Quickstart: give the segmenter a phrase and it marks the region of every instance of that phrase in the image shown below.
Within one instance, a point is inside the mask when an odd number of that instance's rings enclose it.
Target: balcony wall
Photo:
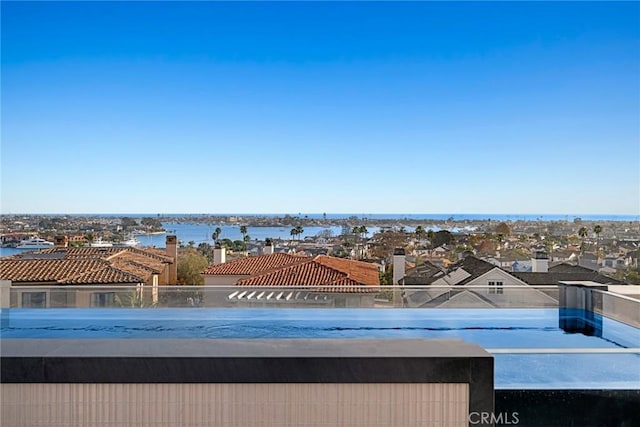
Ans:
[[[2,425],[124,426],[129,425],[172,426],[295,426],[299,425],[320,426],[334,425],[365,426],[469,426],[469,413],[493,412],[493,357],[479,347],[459,340],[377,339],[339,339],[127,340],[3,339],[1,367]]]

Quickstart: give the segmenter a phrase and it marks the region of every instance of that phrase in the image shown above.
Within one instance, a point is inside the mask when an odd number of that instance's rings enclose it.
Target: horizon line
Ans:
[[[492,216],[568,216],[572,217],[589,216],[615,216],[636,217],[640,218],[640,213],[604,213],[600,212],[590,213],[571,213],[537,212],[521,213],[499,212],[466,212],[468,213],[454,212],[370,212],[366,213],[348,212],[300,212],[296,213],[290,212],[0,212],[0,216],[9,215],[152,215],[156,216],[199,215],[222,216],[255,216],[259,215],[270,216],[331,215],[345,215],[363,217],[371,215],[379,216],[382,215],[391,215],[396,216],[400,215],[417,216],[435,215],[464,216],[476,216],[481,215]]]

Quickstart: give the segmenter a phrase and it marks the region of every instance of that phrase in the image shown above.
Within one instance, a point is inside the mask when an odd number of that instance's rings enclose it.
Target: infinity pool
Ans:
[[[595,314],[592,335],[565,332],[560,326],[559,309],[257,309],[158,308],[154,309],[69,309],[2,309],[2,339],[70,338],[100,339],[192,338],[460,338],[483,347],[495,355],[495,388],[500,389],[640,389],[640,329]]]

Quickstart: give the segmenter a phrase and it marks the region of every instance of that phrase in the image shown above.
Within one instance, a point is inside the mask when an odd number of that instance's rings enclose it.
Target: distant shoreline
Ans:
[[[76,213],[72,214],[58,213],[37,214],[25,213],[2,213],[0,218],[13,217],[59,217],[88,218],[115,218],[128,217],[133,218],[152,217],[164,222],[179,220],[202,222],[208,220],[213,222],[220,221],[238,222],[242,219],[261,220],[308,220],[343,221],[347,222],[358,221],[370,222],[377,221],[445,221],[454,222],[477,221],[496,221],[515,222],[520,221],[533,222],[546,222],[551,221],[574,222],[578,219],[586,222],[593,221],[625,221],[629,222],[640,221],[640,214],[500,214],[496,213],[492,214],[409,214],[399,213],[371,214],[361,213],[357,214],[341,213],[308,213],[288,214],[284,213],[276,214],[271,213],[255,214],[240,213],[234,214],[200,213],[177,213],[173,214],[153,213]]]

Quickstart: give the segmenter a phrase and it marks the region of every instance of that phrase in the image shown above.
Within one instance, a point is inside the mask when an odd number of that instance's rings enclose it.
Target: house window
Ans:
[[[46,308],[46,292],[23,292],[22,295],[22,307],[27,308]]]
[[[115,292],[107,292],[105,293],[93,293],[91,296],[91,307],[110,307],[114,306],[114,300]]]
[[[503,282],[501,281],[489,281],[488,283],[489,287],[488,292],[490,294],[503,294]]]

